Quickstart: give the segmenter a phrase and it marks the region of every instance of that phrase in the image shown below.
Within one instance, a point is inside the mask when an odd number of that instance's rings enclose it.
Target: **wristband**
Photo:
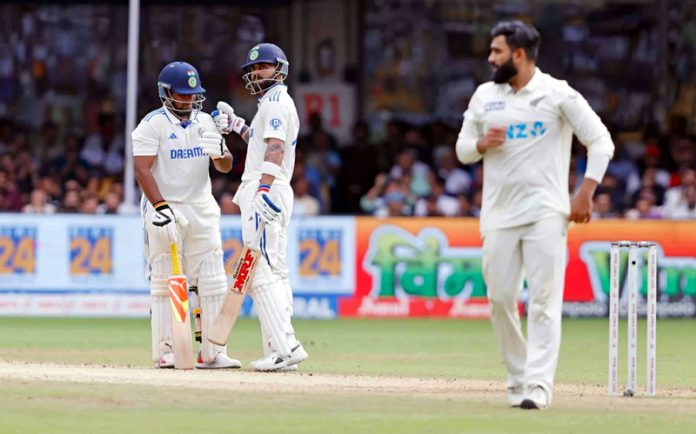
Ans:
[[[162,211],[160,210],[165,209],[170,208],[168,204],[164,199],[153,204],[153,208],[157,211]]]
[[[270,185],[266,184],[260,184],[258,187],[257,192],[263,192],[268,193],[270,190]]]
[[[261,170],[262,174],[268,174],[273,176],[276,178],[280,175],[281,171],[281,167],[278,165],[274,163],[268,161],[264,161],[261,167]]]

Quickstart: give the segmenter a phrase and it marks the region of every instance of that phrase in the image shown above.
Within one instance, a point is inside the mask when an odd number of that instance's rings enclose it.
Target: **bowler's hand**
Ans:
[[[495,148],[501,146],[504,142],[506,138],[507,129],[503,127],[491,127],[486,133],[486,135],[477,142],[477,149],[479,153],[484,154],[488,149]]]
[[[584,183],[571,202],[571,210],[569,219],[571,222],[582,223],[587,223],[591,220],[591,216],[593,207],[593,202],[592,198],[594,189],[586,188]]]

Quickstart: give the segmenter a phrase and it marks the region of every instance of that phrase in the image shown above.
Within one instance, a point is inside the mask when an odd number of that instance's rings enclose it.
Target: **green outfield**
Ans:
[[[175,372],[177,379],[192,377],[189,384],[118,384],[89,381],[32,377],[31,372],[19,379],[6,374],[0,378],[0,433],[178,433],[182,432],[305,433],[363,432],[367,433],[546,432],[604,433],[694,432],[696,425],[696,370],[691,368],[696,357],[696,346],[690,344],[696,334],[696,320],[658,320],[658,398],[609,398],[605,397],[607,370],[607,320],[565,320],[557,380],[559,384],[553,407],[547,411],[528,412],[507,408],[499,382],[505,377],[488,321],[422,320],[337,320],[333,321],[296,321],[296,329],[311,357],[302,367],[301,374],[264,374],[287,385],[280,392],[267,385],[229,390],[198,384],[197,372]],[[149,325],[147,320],[59,319],[1,318],[0,323],[0,366],[32,362],[26,370],[34,369],[36,362],[71,365],[76,377],[80,377],[80,365],[89,365],[90,372],[120,366],[155,378],[170,374],[150,368],[149,356]],[[246,364],[260,355],[260,338],[256,321],[241,320],[234,331],[230,353]],[[306,388],[302,385],[320,378],[339,380],[346,376],[369,376],[375,380],[375,387]],[[217,372],[208,375],[241,383],[247,378],[260,378],[258,373]],[[639,385],[644,385],[644,322],[640,322]],[[447,390],[419,390],[418,381],[428,384],[452,384]],[[418,378],[414,386],[390,389],[400,378]],[[620,378],[625,379],[625,350],[621,353]],[[468,381],[477,381],[476,386],[457,387]],[[297,390],[287,390],[288,379],[292,380]],[[379,378],[389,379],[381,388]]]

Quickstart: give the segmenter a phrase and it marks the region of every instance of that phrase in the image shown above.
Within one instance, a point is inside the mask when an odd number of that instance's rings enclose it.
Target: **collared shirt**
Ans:
[[[210,157],[203,152],[199,144],[203,131],[217,131],[214,122],[209,114],[195,111],[191,114],[192,120],[182,122],[164,106],[145,115],[132,134],[133,156],[157,156],[151,170],[164,199],[171,202],[202,203],[211,199],[211,184],[209,176]]]
[[[274,180],[274,184],[289,185],[293,173],[295,160],[295,148],[299,131],[299,117],[293,100],[287,91],[287,86],[280,84],[276,84],[267,91],[259,101],[258,110],[251,123],[250,127],[245,167],[242,177],[242,181],[259,181],[262,175],[261,167],[263,163],[267,145],[266,140],[270,138],[280,139],[285,143],[284,156],[280,173]]]
[[[549,214],[570,215],[569,170],[573,132],[588,149],[589,159],[595,153],[612,157],[614,148],[609,132],[585,99],[565,82],[543,73],[537,68],[526,86],[515,93],[509,84],[485,83],[478,87],[471,99],[456,145],[457,156],[462,163],[473,163],[483,158],[484,177],[483,184],[483,199],[480,223],[481,231],[519,226],[537,221]],[[499,147],[487,150],[483,155],[477,152],[476,143],[492,127],[504,127],[507,131],[505,142]]]

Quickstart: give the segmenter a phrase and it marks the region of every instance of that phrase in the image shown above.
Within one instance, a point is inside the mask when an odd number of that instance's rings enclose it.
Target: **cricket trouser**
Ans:
[[[169,203],[172,208],[183,214],[189,223],[186,228],[178,227],[178,246],[182,260],[183,270],[191,286],[198,286],[198,298],[201,310],[202,332],[201,357],[205,363],[213,361],[218,353],[226,353],[225,346],[216,346],[208,342],[206,338],[225,295],[227,284],[223,261],[220,232],[220,209],[211,195],[208,200],[196,204],[173,202]],[[171,322],[168,298],[167,279],[171,272],[171,246],[153,235],[155,228],[152,224],[154,209],[148,201],[142,200],[141,211],[146,234],[145,253],[148,263],[152,304],[151,311],[153,360],[157,360],[165,353],[170,351],[171,343]]]
[[[567,217],[560,215],[553,215],[527,225],[487,231],[483,234],[483,271],[488,293],[492,325],[507,369],[509,387],[520,385],[539,385],[545,388],[551,397],[560,346],[563,290],[566,262]],[[526,277],[529,295],[527,315],[527,341],[522,333],[518,309],[518,299]]]
[[[257,266],[249,291],[261,324],[264,354],[275,351],[281,354],[288,353],[288,348],[297,345],[291,323],[292,305],[292,293],[288,279],[288,268],[286,260],[287,242],[287,232],[293,205],[294,196],[290,185],[273,182],[269,193],[274,203],[281,208],[279,221],[265,226],[259,245],[262,255]],[[242,223],[242,233],[244,244],[248,246],[254,241],[259,220],[251,205],[258,188],[258,181],[243,181],[233,199],[240,206]]]

